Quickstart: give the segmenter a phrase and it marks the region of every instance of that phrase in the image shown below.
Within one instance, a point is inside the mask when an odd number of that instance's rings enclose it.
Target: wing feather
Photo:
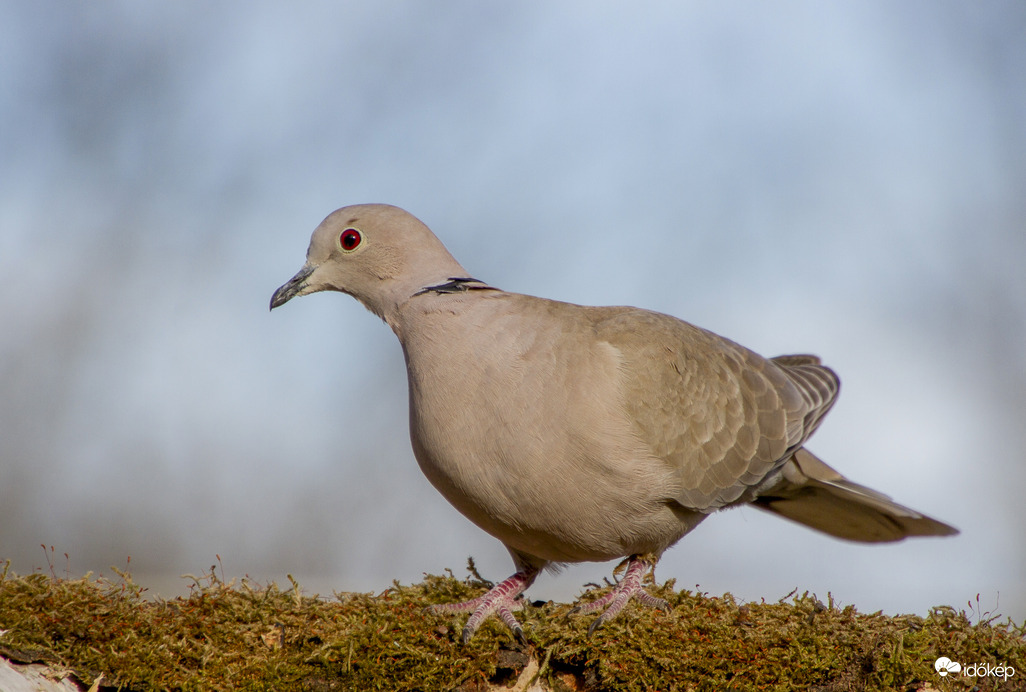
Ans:
[[[688,508],[706,512],[753,498],[756,486],[785,463],[815,429],[836,398],[840,386],[837,376],[814,356],[794,355],[767,359],[731,341],[667,315],[630,308],[614,309],[596,325],[597,336],[618,348],[623,355],[625,406],[638,435],[652,455],[670,467],[678,483],[675,501]]]

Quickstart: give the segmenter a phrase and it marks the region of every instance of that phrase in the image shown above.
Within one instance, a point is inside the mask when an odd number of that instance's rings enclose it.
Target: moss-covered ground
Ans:
[[[571,604],[534,603],[518,614],[530,643],[519,645],[501,624],[489,619],[467,647],[459,642],[464,615],[437,615],[424,612],[429,604],[462,600],[481,594],[486,585],[474,572],[464,581],[451,575],[426,577],[420,584],[394,585],[379,594],[336,594],[329,598],[306,595],[294,581],[289,588],[219,579],[215,570],[192,580],[189,596],[165,600],[146,597],[145,590],[122,571],[117,578],[60,578],[53,574],[15,575],[0,563],[0,655],[17,662],[45,662],[58,671],[69,670],[88,685],[103,674],[99,689],[150,690],[485,690],[514,683],[530,660],[538,665],[537,683],[554,690],[995,690],[1026,690],[1026,627],[983,614],[939,606],[924,616],[865,614],[802,593],[777,602],[739,603],[732,597],[675,590],[672,581],[650,589],[673,606],[669,613],[633,604],[589,639],[586,631],[593,617],[570,614]],[[1015,668],[1012,677],[938,676],[933,663],[941,655],[960,661]]]

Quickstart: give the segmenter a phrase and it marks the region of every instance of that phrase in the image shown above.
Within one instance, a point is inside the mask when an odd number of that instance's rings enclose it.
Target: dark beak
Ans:
[[[306,288],[306,281],[313,272],[315,267],[309,266],[304,266],[296,275],[285,284],[278,288],[272,296],[270,303],[271,310],[284,304],[294,297]]]

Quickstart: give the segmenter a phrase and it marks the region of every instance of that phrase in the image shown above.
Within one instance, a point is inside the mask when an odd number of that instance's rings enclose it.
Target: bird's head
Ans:
[[[295,276],[275,291],[270,302],[271,309],[281,306],[293,298],[325,290],[341,291],[356,298],[370,310],[387,321],[391,312],[422,288],[466,273],[427,226],[406,211],[390,205],[368,204],[344,207],[330,214],[313,232],[305,264]]]

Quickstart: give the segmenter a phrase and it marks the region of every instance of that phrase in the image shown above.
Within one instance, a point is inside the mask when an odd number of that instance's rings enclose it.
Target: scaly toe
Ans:
[[[523,592],[533,581],[539,570],[528,570],[517,573],[493,587],[480,597],[463,602],[451,604],[439,604],[430,606],[429,611],[437,613],[471,612],[460,635],[464,644],[468,643],[482,622],[493,613],[503,621],[519,641],[526,642],[522,627],[513,615],[513,611],[520,610],[524,607]]]
[[[632,557],[629,561],[627,571],[622,580],[608,593],[594,601],[576,606],[570,613],[581,612],[585,613],[606,608],[591,624],[588,630],[589,637],[605,623],[614,618],[621,612],[631,598],[635,598],[640,603],[646,606],[669,610],[669,604],[663,599],[655,597],[647,593],[641,586],[643,576],[649,567],[649,563],[636,557]]]

